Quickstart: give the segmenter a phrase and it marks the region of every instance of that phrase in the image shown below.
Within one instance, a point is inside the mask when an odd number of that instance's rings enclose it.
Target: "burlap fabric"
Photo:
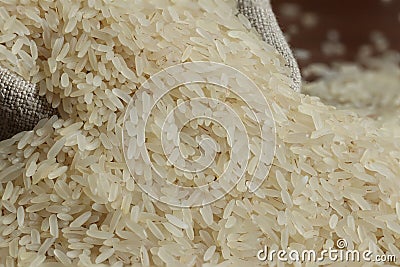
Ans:
[[[0,66],[0,141],[9,138],[22,131],[33,129],[39,120],[55,114],[55,110],[53,110],[51,106],[44,98],[39,96],[37,87],[18,76],[5,69]]]
[[[39,120],[50,116],[57,113],[46,100],[38,95],[38,88],[34,85],[11,73],[0,66],[0,141],[9,138],[22,131],[33,129]],[[291,74],[293,81],[292,88],[299,92],[301,81],[300,72],[298,66],[278,24],[270,4],[269,0],[238,0],[238,11],[248,18],[252,25],[265,41],[277,49],[280,54],[286,59],[287,65],[291,70]]]

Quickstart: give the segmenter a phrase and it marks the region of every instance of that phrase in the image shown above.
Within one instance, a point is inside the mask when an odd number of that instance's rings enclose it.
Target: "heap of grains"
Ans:
[[[39,84],[43,95],[61,111],[61,118],[54,117],[40,122],[33,131],[21,133],[0,143],[0,266],[255,266],[262,264],[257,258],[257,251],[268,245],[269,249],[321,250],[334,246],[338,239],[345,239],[349,249],[370,250],[377,254],[394,254],[400,261],[400,139],[397,131],[390,131],[370,116],[324,104],[319,98],[293,92],[290,87],[291,81],[283,59],[257,35],[237,18],[236,1],[230,0],[169,1],[163,0],[133,1],[90,0],[86,1],[8,0],[0,4],[0,64]],[[276,128],[276,153],[266,180],[255,192],[251,192],[248,183],[240,183],[223,197],[210,205],[188,208],[175,207],[153,199],[136,184],[125,160],[123,141],[124,118],[129,103],[137,90],[150,77],[165,68],[190,61],[211,61],[226,64],[244,73],[258,86],[270,105]],[[191,134],[206,134],[224,139],[217,126],[198,121],[187,125],[185,151],[195,158],[198,149]],[[162,104],[166,111],[181,101],[184,94],[195,97],[214,92],[212,85],[173,93]],[[218,153],[217,169],[230,161],[228,147],[222,139],[222,145],[214,148]],[[238,97],[232,94],[228,101],[245,122],[249,121]],[[391,72],[387,69],[369,74],[352,68],[360,78],[373,79]],[[173,168],[159,155],[149,159],[167,173]],[[371,93],[340,80],[334,87],[359,88],[361,92],[350,91],[352,97],[360,92],[360,97]],[[181,182],[190,186],[197,182],[187,177]],[[160,147],[148,143],[155,155]],[[143,165],[134,165],[133,170],[145,169]],[[335,80],[319,87],[328,88]],[[393,71],[398,80],[398,65]],[[256,145],[251,150],[260,151]]]
[[[305,68],[303,72],[306,78],[313,77],[314,81],[305,85],[303,89],[303,93],[320,97],[325,104],[329,104],[341,109],[352,110],[360,116],[373,118],[381,126],[386,123],[392,123],[391,127],[399,128],[400,124],[400,53],[395,51],[387,50],[379,56],[373,56],[369,53],[365,54],[360,53],[360,56],[357,62],[338,62],[331,65],[315,63]]]

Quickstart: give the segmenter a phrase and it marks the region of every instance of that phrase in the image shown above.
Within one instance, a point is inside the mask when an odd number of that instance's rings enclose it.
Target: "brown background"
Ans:
[[[301,48],[311,51],[311,57],[308,61],[299,59],[299,63],[302,68],[313,62],[331,62],[334,60],[355,60],[355,58],[360,46],[370,42],[370,33],[373,31],[379,31],[383,33],[390,43],[390,48],[400,51],[400,0],[385,1],[379,0],[276,0],[272,0],[272,4],[278,20],[284,32],[288,32],[293,25],[298,28],[298,34],[291,34],[289,42],[292,48]],[[321,43],[327,39],[327,32],[334,29],[340,33],[340,42],[346,46],[346,53],[342,56],[327,56],[322,53],[321,47]],[[288,3],[297,4],[301,10],[301,14],[307,13],[313,13],[317,15],[318,23],[313,27],[308,28],[303,25],[299,19],[288,16],[282,11]]]

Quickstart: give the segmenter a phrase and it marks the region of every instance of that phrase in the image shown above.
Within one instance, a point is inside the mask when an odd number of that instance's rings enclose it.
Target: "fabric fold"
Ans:
[[[41,119],[49,117],[55,114],[56,112],[46,100],[44,97],[40,97],[37,86],[31,83],[26,81],[21,77],[12,73],[8,70],[0,66],[0,140],[7,139],[22,131],[32,130]]]

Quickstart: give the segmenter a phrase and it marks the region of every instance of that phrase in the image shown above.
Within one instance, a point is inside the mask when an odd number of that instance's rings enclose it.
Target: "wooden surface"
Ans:
[[[300,48],[311,52],[309,59],[298,59],[300,66],[304,67],[313,62],[331,62],[334,60],[355,60],[356,55],[360,47],[364,44],[370,43],[370,38],[371,32],[376,31],[382,32],[386,37],[390,44],[390,48],[400,51],[400,0],[385,1],[377,0],[351,0],[347,1],[343,0],[272,0],[272,4],[278,20],[284,32],[290,35],[289,45],[293,48]],[[336,30],[340,35],[340,42],[345,45],[347,51],[342,55],[328,56],[323,54],[321,46],[325,39],[327,41],[327,33],[331,30]],[[303,20],[299,17],[288,15],[288,5],[293,10],[293,4],[297,5],[301,14],[311,14],[317,18],[317,23],[312,27],[306,27]]]

